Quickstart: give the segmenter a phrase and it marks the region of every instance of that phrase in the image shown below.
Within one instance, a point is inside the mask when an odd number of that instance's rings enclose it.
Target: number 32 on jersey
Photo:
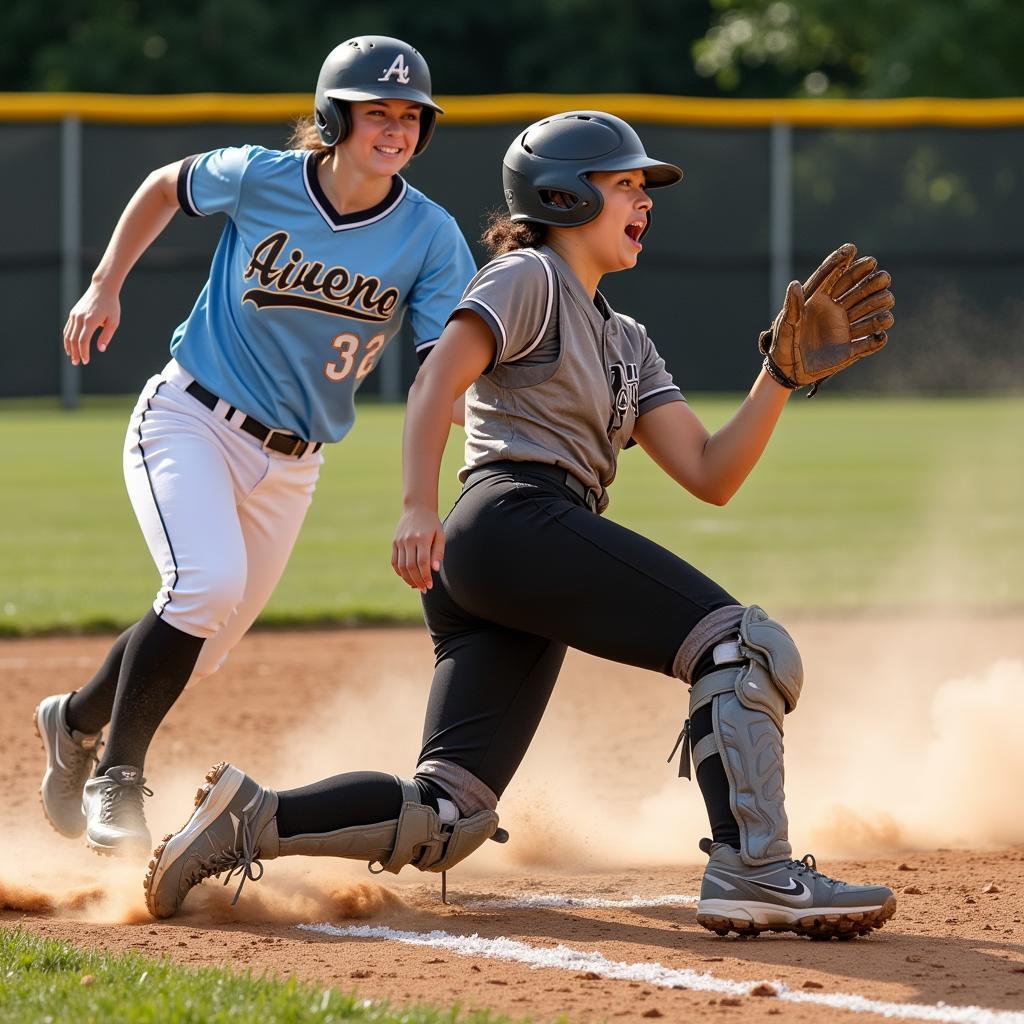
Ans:
[[[325,363],[324,374],[330,381],[342,381],[352,373],[361,340],[359,336],[349,331],[336,336],[332,341],[332,347],[337,350],[337,359]],[[355,372],[355,380],[361,380],[373,370],[385,341],[385,334],[379,334],[372,337],[367,343],[362,357]]]

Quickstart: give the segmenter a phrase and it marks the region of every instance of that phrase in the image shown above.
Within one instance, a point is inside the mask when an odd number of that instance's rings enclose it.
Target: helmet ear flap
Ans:
[[[342,142],[347,138],[351,130],[351,116],[348,103],[334,98],[328,97],[325,102],[316,106],[315,113],[315,124],[320,138],[324,145],[332,146]]]
[[[421,106],[420,121],[419,138],[414,151],[414,155],[418,155],[424,151],[429,143],[433,134],[436,124],[436,111],[430,108]]]
[[[337,115],[339,128],[336,143],[341,144],[351,133],[352,125],[350,106],[347,101],[332,98],[331,103]]]

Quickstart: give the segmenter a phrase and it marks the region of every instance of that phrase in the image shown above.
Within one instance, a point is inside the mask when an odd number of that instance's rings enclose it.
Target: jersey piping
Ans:
[[[383,200],[372,208],[347,214],[340,214],[330,201],[319,182],[316,172],[316,153],[311,150],[305,159],[303,167],[303,179],[308,197],[333,232],[337,232],[371,225],[388,216],[401,202],[407,192],[407,183],[397,174],[393,176],[391,188]]]
[[[464,301],[477,305],[485,310],[498,328],[500,333],[500,348],[495,360],[495,364],[499,363],[506,347],[507,343],[507,335],[505,327],[501,319],[497,313],[488,303],[476,296],[471,296]]]
[[[434,338],[419,343],[415,345],[415,353],[420,364],[422,364],[438,341],[438,338]]]
[[[496,355],[489,369],[503,362],[507,365],[520,361],[529,355],[540,345],[546,334],[550,324],[555,294],[553,271],[551,265],[543,255],[532,250],[522,249],[509,254],[495,261],[495,264],[514,257],[528,256],[537,259],[544,269],[547,287],[545,310],[541,325],[533,340],[520,352],[507,360],[502,359],[507,346],[508,336],[506,327],[497,311],[484,300],[475,295],[467,296],[464,301],[479,307],[488,314],[487,320],[492,323],[492,333],[497,327],[496,341],[500,342]]]
[[[540,328],[534,340],[518,354],[506,361],[509,364],[519,361],[527,356],[536,349],[543,339],[547,331],[551,316],[554,297],[553,271],[547,259],[540,254],[532,250],[519,250],[525,255],[531,256],[539,260],[544,268],[547,282],[547,297],[544,317]]]
[[[147,414],[152,411],[152,401],[166,382],[162,380],[147,399],[146,411],[140,417],[137,432],[137,446],[146,477],[153,505],[156,510],[174,569],[174,578],[167,590],[167,595],[157,615],[162,618],[163,614],[170,602],[174,590],[177,585],[179,577],[179,569],[174,549],[162,510],[159,504],[143,445],[142,432],[143,425]]]

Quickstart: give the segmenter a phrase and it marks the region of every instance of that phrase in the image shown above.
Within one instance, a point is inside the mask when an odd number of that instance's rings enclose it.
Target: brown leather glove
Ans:
[[[880,349],[887,343],[887,331],[894,325],[894,297],[889,288],[891,278],[888,272],[877,270],[877,261],[872,257],[857,258],[856,246],[846,243],[827,257],[803,285],[796,281],[790,282],[783,307],[769,330],[761,332],[759,350],[765,355],[764,366],[777,382],[791,389],[813,384],[809,397],[825,379]]]

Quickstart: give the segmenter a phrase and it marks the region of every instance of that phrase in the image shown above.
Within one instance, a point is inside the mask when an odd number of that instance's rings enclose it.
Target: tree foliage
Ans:
[[[829,95],[864,97],[928,96],[996,97],[1024,94],[1024,64],[1019,57],[1024,36],[1024,7],[1019,0],[930,0],[925,4],[879,0],[711,0],[717,12],[713,26],[693,48],[698,72],[715,82],[724,93],[746,96]]]
[[[672,93],[717,93],[717,84],[696,74],[690,54],[691,43],[709,28],[713,12],[707,0],[522,0],[509,4],[448,0],[442,5],[404,0],[358,0],[342,5],[315,0],[299,4],[272,3],[267,0],[179,0],[174,6],[152,0],[58,0],[55,7],[30,0],[8,0],[4,34],[0,35],[0,90],[73,90],[142,93],[213,91],[266,92],[311,90],[321,61],[332,46],[351,36],[371,33],[393,35],[409,40],[427,56],[438,93],[483,93],[521,91],[630,91]]]
[[[879,96],[922,95],[995,96],[1024,94],[1024,62],[1018,58],[1024,36],[1024,4],[1019,0],[929,0],[925,5],[887,0],[581,0],[519,0],[503,3],[451,0],[435,5],[418,0],[353,0],[345,5],[319,0],[283,4],[262,0],[180,0],[172,6],[157,0],[6,0],[0,44],[0,90],[71,90],[146,93],[213,91],[263,92],[311,90],[320,61],[332,45],[358,33],[391,34],[410,40],[428,57],[439,93],[552,92],[649,92],[670,94],[760,96],[818,95]]]

